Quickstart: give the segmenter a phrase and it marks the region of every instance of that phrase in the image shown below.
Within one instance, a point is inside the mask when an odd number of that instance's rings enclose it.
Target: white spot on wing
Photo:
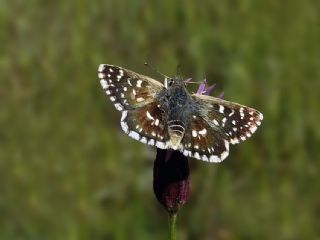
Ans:
[[[125,121],[124,120],[127,116],[127,111],[124,111],[122,112],[121,121]]]
[[[105,78],[105,74],[103,73],[98,73],[98,77],[101,79]]]
[[[228,150],[224,151],[221,155],[221,161],[222,161],[229,155],[229,151]]]
[[[184,149],[183,153],[185,156],[189,156],[189,152],[191,151],[185,150]]]
[[[231,144],[238,144],[239,142],[240,141],[236,138],[230,140]]]
[[[197,131],[193,130],[192,131],[192,135],[193,137],[197,137]]]
[[[263,120],[263,114],[261,113],[259,113],[259,116],[260,120]]]
[[[221,160],[218,156],[214,155],[211,155],[209,159],[210,162],[221,162]]]
[[[244,112],[243,114],[244,108],[242,106],[239,111],[240,111],[241,120],[242,119],[244,118]]]
[[[250,128],[251,133],[254,133],[256,131],[257,127],[255,126],[254,126]]]
[[[130,131],[128,135],[133,138],[133,139],[138,140],[140,139],[140,135],[136,132],[132,131]]]
[[[148,112],[150,111],[147,111],[146,114],[147,118],[153,120],[154,120],[153,116]]]
[[[224,113],[224,106],[220,105],[219,107],[219,111],[220,113]]]
[[[227,120],[227,118],[225,116],[222,120],[222,126],[224,127]]]
[[[121,122],[121,126],[124,132],[127,133],[128,133],[128,126],[126,122],[122,121]]]
[[[104,89],[108,88],[108,84],[106,80],[100,80],[100,83],[103,89]]]
[[[162,149],[166,149],[167,148],[165,143],[157,141],[156,144],[157,147]]]
[[[98,70],[100,72],[104,71],[104,70],[106,66],[105,64],[100,64]]]
[[[205,128],[200,131],[198,133],[202,135],[206,135],[207,131]]]
[[[207,156],[206,155],[202,155],[202,160],[207,161],[209,160]]]
[[[137,83],[137,85],[136,86],[140,88],[142,83],[142,80],[138,80]]]
[[[122,111],[123,109],[122,105],[120,103],[116,103],[114,104],[117,110]]]

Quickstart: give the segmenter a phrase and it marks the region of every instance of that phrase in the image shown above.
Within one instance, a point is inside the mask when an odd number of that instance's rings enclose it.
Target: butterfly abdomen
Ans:
[[[184,123],[180,120],[171,120],[169,121],[168,122],[168,131],[170,138],[170,144],[173,149],[177,149],[178,148],[183,137],[185,132],[185,127]]]

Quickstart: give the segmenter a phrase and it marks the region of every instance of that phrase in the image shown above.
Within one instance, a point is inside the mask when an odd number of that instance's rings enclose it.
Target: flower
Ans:
[[[176,213],[181,206],[187,202],[189,195],[189,171],[188,158],[180,152],[169,149],[164,150],[157,148],[157,154],[156,159],[154,165],[154,175],[153,186],[155,195],[158,200],[166,209],[170,213]]]
[[[210,86],[207,87],[206,79],[204,79],[199,86],[197,92],[197,94],[209,95],[214,89],[216,84],[214,84]],[[223,98],[224,94],[224,92],[222,92],[216,97],[219,98]]]

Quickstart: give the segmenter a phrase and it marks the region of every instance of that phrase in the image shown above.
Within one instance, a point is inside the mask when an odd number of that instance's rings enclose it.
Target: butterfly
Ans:
[[[101,64],[98,69],[98,75],[102,88],[113,103],[116,109],[122,112],[121,121],[121,126],[124,132],[134,139],[146,144],[155,146],[161,149],[172,149],[181,151],[185,156],[211,162],[221,162],[229,155],[229,144],[236,144],[249,138],[256,130],[261,123],[263,116],[260,112],[252,108],[217,98],[200,94],[193,94],[189,93],[186,87],[186,83],[180,75],[172,78],[165,78],[164,84],[152,78],[134,72],[121,67],[105,64]]]

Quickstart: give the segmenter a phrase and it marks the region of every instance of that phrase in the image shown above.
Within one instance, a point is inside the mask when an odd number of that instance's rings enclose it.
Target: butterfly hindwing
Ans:
[[[104,64],[100,64],[98,71],[98,76],[100,80],[101,85],[110,99],[114,104],[117,110],[121,111],[126,110],[131,110],[142,106],[154,101],[155,96],[164,88],[163,84],[151,78],[134,72],[120,67]]]
[[[190,123],[185,133],[182,143],[183,154],[187,156],[196,158],[197,159],[212,162],[220,162],[224,160],[228,156],[229,150],[229,143],[221,133],[217,131],[208,124],[205,119],[198,115],[192,115],[191,118]]]
[[[199,115],[203,117],[210,126],[218,132],[226,139],[232,144],[236,144],[249,138],[255,132],[257,128],[261,123],[263,116],[261,113],[254,109],[235,103],[223,100],[218,98],[202,95],[194,94],[193,97],[194,101],[198,104],[199,108]]]
[[[123,131],[133,138],[143,143],[156,146],[162,149],[167,149],[167,143],[169,138],[167,128],[167,123],[166,118],[165,111],[158,101],[154,101],[154,102],[147,104],[144,106],[131,110],[127,110],[123,111],[121,120],[121,124]]]

